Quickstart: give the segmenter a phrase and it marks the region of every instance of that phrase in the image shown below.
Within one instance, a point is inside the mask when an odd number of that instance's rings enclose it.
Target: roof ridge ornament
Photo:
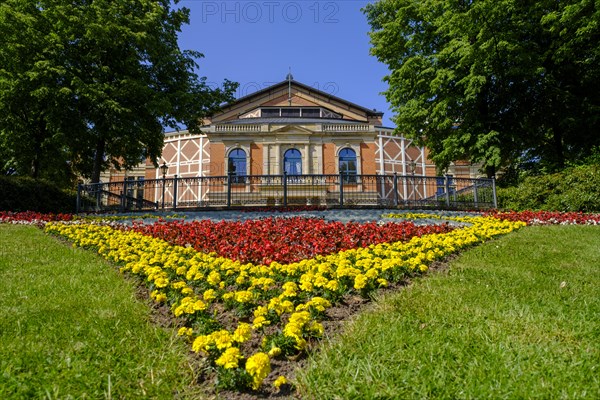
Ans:
[[[292,104],[292,100],[291,85],[293,78],[291,71],[291,67],[289,67],[289,72],[286,78],[286,79],[288,82],[288,98],[289,106],[293,105]]]

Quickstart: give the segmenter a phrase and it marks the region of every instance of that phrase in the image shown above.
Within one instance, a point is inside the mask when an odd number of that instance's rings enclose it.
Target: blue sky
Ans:
[[[206,76],[209,84],[219,86],[224,78],[241,83],[236,96],[240,97],[284,80],[290,67],[295,80],[358,104],[384,112],[384,126],[393,126],[390,120],[391,114],[384,96],[379,94],[387,88],[382,80],[388,69],[369,54],[369,26],[361,9],[370,1],[356,0],[329,1],[325,0],[249,0],[183,0],[178,4],[190,9],[190,25],[185,26],[180,36],[180,48],[200,51],[205,57],[199,61],[201,76]]]

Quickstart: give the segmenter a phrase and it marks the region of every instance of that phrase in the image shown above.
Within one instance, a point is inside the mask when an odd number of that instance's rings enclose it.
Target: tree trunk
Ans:
[[[100,174],[102,170],[105,148],[105,139],[99,139],[96,145],[96,149],[95,154],[92,174],[91,179],[91,183],[99,183],[100,179]]]
[[[38,180],[39,176],[40,162],[39,157],[39,153],[36,151],[32,160],[31,165],[31,177]]]
[[[553,138],[555,151],[556,163],[556,167],[558,171],[564,169],[565,163],[564,152],[563,137],[561,129],[555,124],[553,127]]]
[[[39,119],[37,124],[38,128],[34,135],[33,146],[33,157],[31,161],[31,177],[35,179],[39,178],[40,174],[40,167],[41,163],[40,159],[42,154],[42,143],[44,140],[46,133],[46,128],[43,119]]]

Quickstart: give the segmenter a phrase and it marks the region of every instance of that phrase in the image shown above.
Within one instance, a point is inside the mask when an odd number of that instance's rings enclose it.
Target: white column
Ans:
[[[311,166],[310,162],[309,162],[311,158],[310,151],[310,146],[308,143],[304,145],[304,149],[305,155],[303,162],[303,169],[302,174],[308,174],[312,173],[311,170]]]
[[[199,166],[198,177],[203,177],[203,172],[204,150],[204,138],[203,134],[200,134],[199,143]],[[203,182],[201,179],[198,186],[198,192],[196,195],[196,200],[200,203],[203,199]]]
[[[283,169],[281,166],[281,151],[280,144],[278,143],[274,145],[275,149],[275,169],[274,174],[281,174],[283,173]]]
[[[402,135],[401,138],[401,145],[402,167],[402,175],[406,177],[406,152],[405,139]],[[403,200],[406,200],[408,196],[408,192],[407,183],[405,178],[403,178]]]
[[[426,165],[425,152],[425,148],[421,146],[421,153],[422,171],[422,175],[425,176],[426,174]],[[423,198],[428,198],[427,191],[426,179],[423,179]]]
[[[270,167],[270,144],[264,143],[263,141],[263,159],[262,174],[265,175],[269,175],[271,174]]]
[[[201,133],[199,141],[199,153],[200,151],[199,160],[199,167],[198,176],[201,177],[203,176],[203,171],[204,151],[204,137]]]
[[[181,148],[181,137],[179,137],[177,143],[177,145],[176,172],[175,172],[179,177],[180,173],[180,166]]]
[[[379,144],[379,154],[380,158],[379,162],[380,166],[380,175],[384,175],[385,173],[384,155],[385,155],[383,144],[383,138],[381,130],[378,134]]]

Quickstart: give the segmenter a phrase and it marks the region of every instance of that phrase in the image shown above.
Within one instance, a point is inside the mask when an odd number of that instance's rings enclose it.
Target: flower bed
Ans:
[[[218,385],[224,388],[260,388],[266,380],[278,387],[286,382],[286,378],[270,372],[275,361],[298,357],[323,335],[322,321],[330,317],[328,311],[350,295],[368,297],[374,290],[426,271],[430,263],[465,248],[522,227],[526,223],[487,217],[447,217],[452,220],[468,224],[465,228],[451,230],[447,227],[416,227],[408,223],[398,224],[398,241],[377,242],[366,247],[355,247],[363,240],[362,225],[347,225],[357,233],[346,245],[354,248],[288,263],[265,259],[266,252],[258,253],[257,259],[270,261],[269,265],[242,261],[171,243],[148,234],[154,234],[185,245],[199,233],[193,229],[209,226],[175,223],[141,226],[126,230],[90,224],[72,224],[52,223],[46,224],[46,231],[69,239],[77,246],[93,249],[107,259],[118,263],[123,271],[139,277],[146,283],[155,302],[167,305],[180,325],[179,334],[188,338],[193,350],[205,357],[218,378]],[[299,232],[310,236],[309,231],[322,229],[336,243],[343,241],[349,231],[337,232],[338,227],[319,220],[303,221],[285,218],[277,236],[272,236],[271,225],[278,226],[276,221],[271,220],[262,225],[235,223],[217,225],[209,234],[240,238],[261,237],[268,243],[285,248],[282,237]],[[377,230],[373,225],[363,230],[376,238],[394,231],[391,226]],[[218,242],[216,238],[209,235],[208,241]],[[236,230],[232,232],[219,232],[218,229]],[[297,255],[301,252],[290,251],[286,253]],[[178,231],[186,239],[179,239]]]
[[[417,226],[412,222],[388,223],[381,225],[374,223],[351,223],[332,222],[311,218],[293,217],[291,218],[274,218],[240,221],[227,221],[215,222],[208,220],[185,222],[178,221],[149,224],[134,224],[133,229],[138,232],[162,239],[174,245],[189,246],[200,252],[215,252],[222,256],[242,262],[269,265],[274,261],[281,263],[289,263],[359,247],[365,247],[372,244],[405,241],[413,237],[427,234],[448,232],[454,229],[446,224],[439,225]]]
[[[525,222],[529,225],[600,225],[600,214],[592,214],[577,212],[561,212],[539,211],[523,211],[519,212],[512,211],[508,212],[500,212],[488,213],[499,219],[513,221],[521,221]]]
[[[20,212],[0,211],[0,223],[22,224],[43,225],[48,222],[53,221],[69,221],[73,219],[73,214],[47,214],[31,211]]]

